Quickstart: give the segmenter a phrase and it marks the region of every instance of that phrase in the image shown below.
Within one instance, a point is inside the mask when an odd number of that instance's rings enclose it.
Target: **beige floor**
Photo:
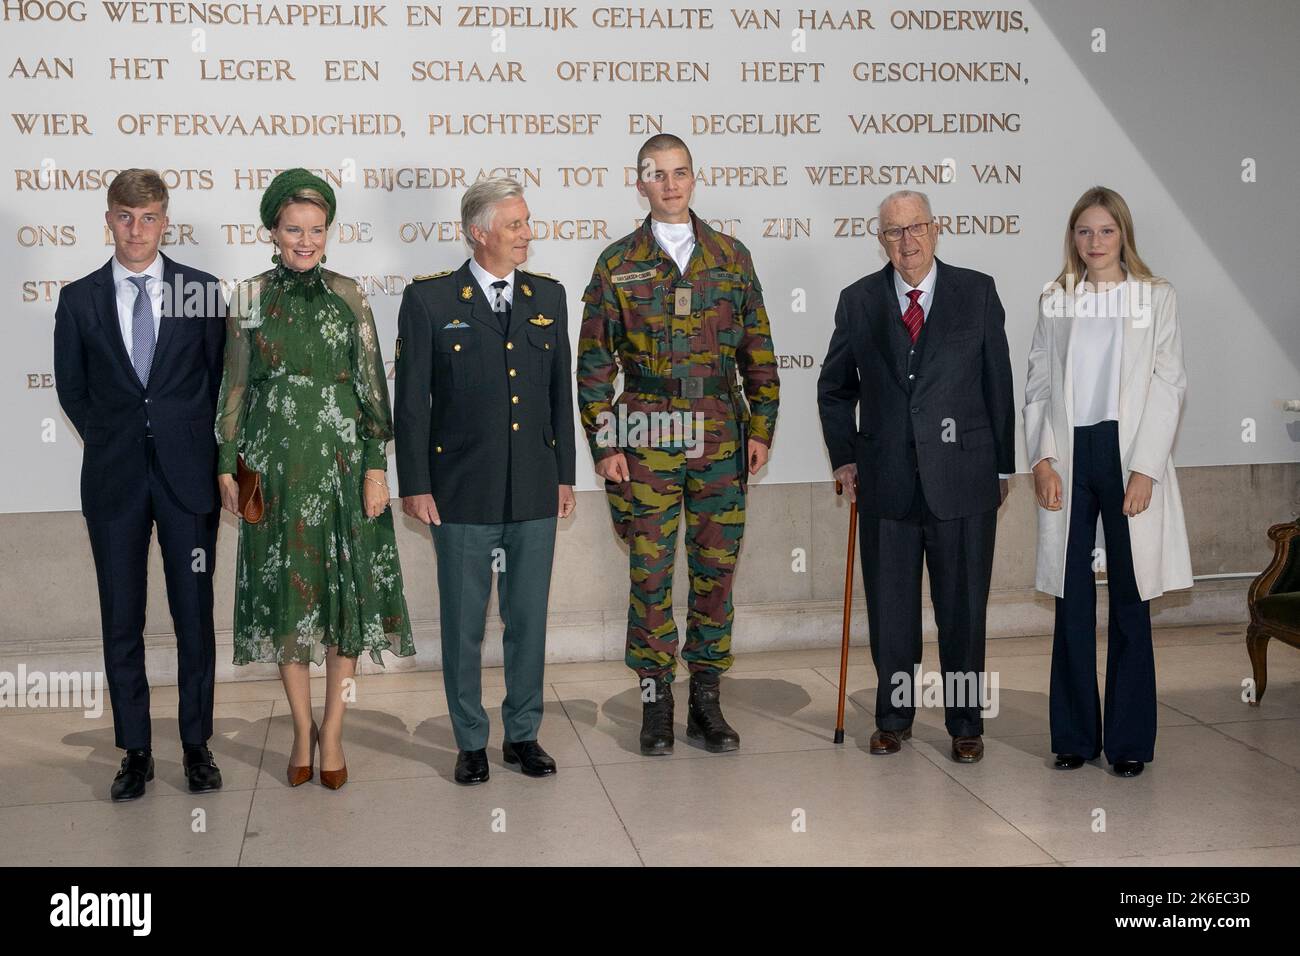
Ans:
[[[1001,712],[987,723],[985,760],[971,767],[951,762],[940,710],[923,710],[913,738],[896,757],[868,756],[873,676],[865,648],[853,648],[846,744],[832,744],[839,653],[831,650],[742,654],[724,684],[725,711],[744,741],[740,753],[712,756],[685,743],[685,694],[678,694],[677,752],[670,758],[642,758],[635,750],[640,711],[636,685],[620,662],[556,665],[547,668],[546,713],[540,738],[561,767],[554,780],[525,779],[501,764],[499,725],[493,728],[490,783],[471,789],[451,782],[455,752],[439,672],[362,677],[345,738],[351,781],[338,793],[310,784],[291,791],[282,780],[292,734],[279,682],[218,684],[213,749],[226,781],[223,792],[195,797],[184,790],[175,725],[175,688],[154,691],[156,780],[139,802],[113,806],[106,797],[118,760],[108,715],[92,721],[79,713],[0,710],[0,865],[199,864],[609,864],[1300,865],[1300,652],[1273,644],[1269,689],[1259,709],[1241,703],[1241,684],[1249,674],[1242,627],[1222,626],[1156,632],[1160,725],[1156,761],[1136,780],[1117,779],[1100,763],[1069,773],[1051,770],[1047,723],[1048,637],[990,640],[987,667],[999,675]],[[485,674],[485,702],[496,725],[504,689],[499,668]],[[937,668],[937,648],[927,644],[925,667]]]

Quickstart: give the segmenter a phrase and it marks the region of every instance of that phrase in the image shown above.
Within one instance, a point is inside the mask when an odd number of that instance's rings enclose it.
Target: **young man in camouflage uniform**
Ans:
[[[746,478],[766,464],[777,415],[779,382],[769,324],[750,254],[742,243],[709,227],[690,211],[695,176],[689,151],[680,138],[662,133],[645,142],[638,154],[638,192],[647,198],[652,211],[639,229],[608,247],[599,258],[585,294],[577,370],[579,406],[598,474],[603,478],[617,529],[629,545],[631,582],[626,661],[642,681],[643,720],[640,741],[642,754],[670,754],[674,742],[672,692],[677,634],[672,605],[672,584],[678,526],[685,505],[687,553],[691,585],[687,631],[682,657],[691,673],[687,733],[713,753],[738,749],[740,739],[721,714],[718,677],[732,664],[733,582],[744,527]],[[625,391],[613,405],[615,376],[623,370]]]

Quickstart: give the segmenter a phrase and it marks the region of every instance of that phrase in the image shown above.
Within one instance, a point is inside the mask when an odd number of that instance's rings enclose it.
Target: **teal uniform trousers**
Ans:
[[[536,740],[543,713],[543,677],[548,603],[557,517],[489,524],[444,523],[431,527],[437,560],[444,684],[457,746],[462,750],[486,749],[490,723],[481,701],[481,651],[494,568],[498,573],[499,610],[504,625],[503,646],[507,693],[501,710],[506,740],[513,742]]]

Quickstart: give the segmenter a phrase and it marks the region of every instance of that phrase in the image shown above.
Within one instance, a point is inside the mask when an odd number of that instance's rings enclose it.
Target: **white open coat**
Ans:
[[[1174,288],[1161,280],[1148,285],[1131,279],[1127,293],[1130,315],[1123,327],[1118,429],[1124,487],[1134,470],[1154,479],[1150,507],[1128,521],[1137,587],[1141,598],[1148,601],[1166,591],[1192,586],[1192,572],[1184,515],[1171,453],[1186,384]],[[1038,523],[1036,589],[1062,598],[1071,507],[1073,394],[1070,353],[1076,321],[1068,304],[1071,298],[1059,292],[1042,297],[1030,354],[1023,416],[1029,465],[1051,457],[1062,484],[1062,508],[1056,512],[1037,507]],[[1098,544],[1103,543],[1102,523],[1098,521]]]

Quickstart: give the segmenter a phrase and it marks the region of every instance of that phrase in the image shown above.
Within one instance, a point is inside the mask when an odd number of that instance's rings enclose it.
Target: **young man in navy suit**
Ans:
[[[164,181],[153,170],[131,169],[120,172],[109,188],[106,220],[114,238],[114,257],[101,268],[61,289],[53,338],[56,387],[60,405],[84,442],[81,495],[98,581],[106,672],[113,714],[116,745],[127,752],[110,789],[113,801],[139,798],[154,773],[144,642],[147,561],[153,529],[156,524],[178,652],[179,718],[184,768],[191,793],[221,788],[221,775],[206,744],[212,732],[215,650],[212,577],[216,534],[220,512],[215,473],[215,408],[222,367],[225,307],[219,283],[212,275],[178,264],[158,251],[167,224],[168,193]]]

